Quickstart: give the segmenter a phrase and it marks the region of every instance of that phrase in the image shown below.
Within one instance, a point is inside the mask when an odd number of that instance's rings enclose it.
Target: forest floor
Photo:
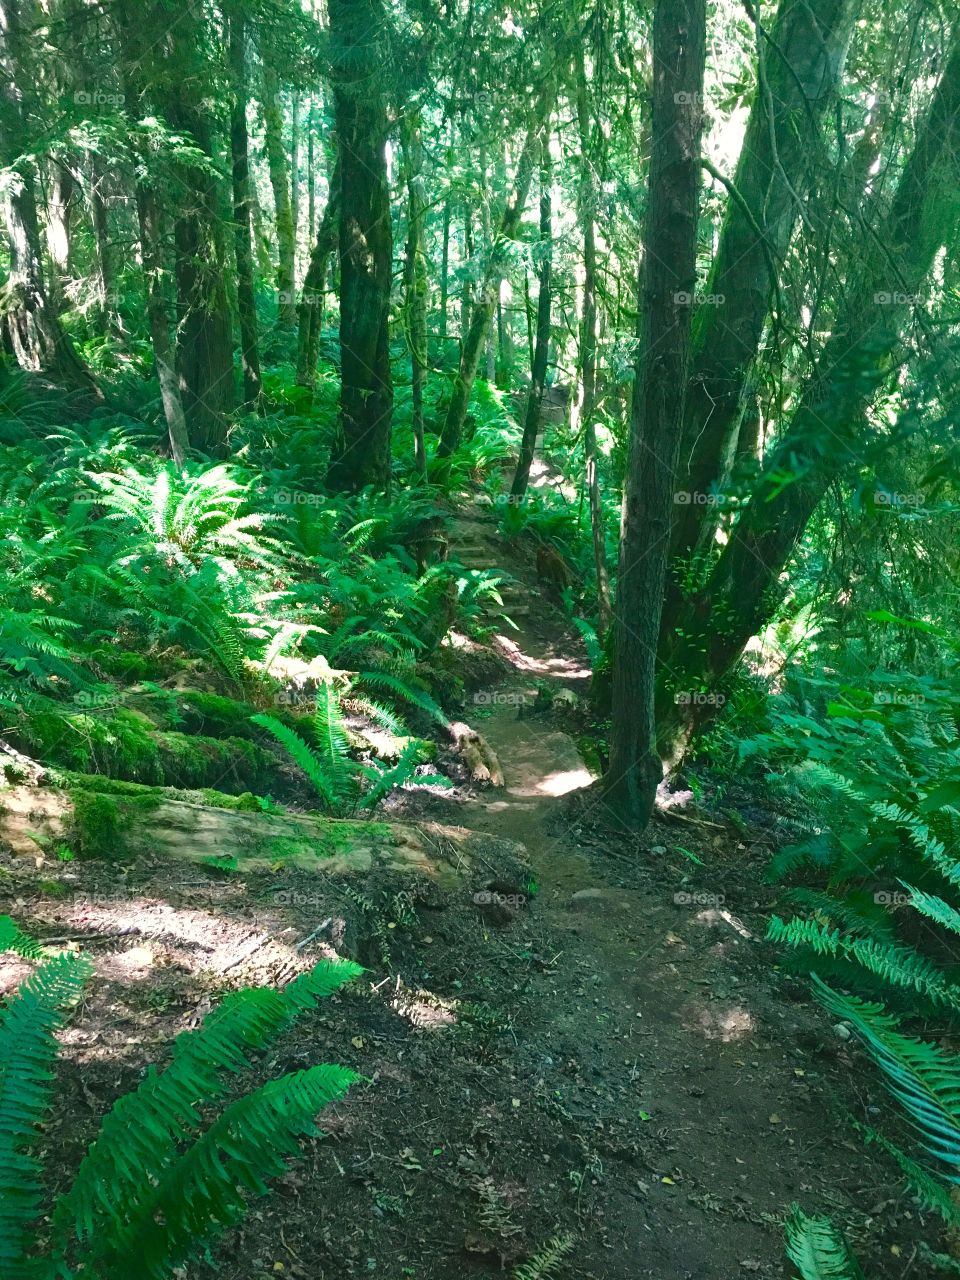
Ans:
[[[46,1136],[66,1180],[109,1103],[230,985],[274,979],[311,955],[293,944],[339,909],[363,936],[351,948],[371,972],[276,1044],[248,1083],[323,1060],[347,1063],[368,1079],[324,1115],[325,1141],[304,1144],[304,1157],[221,1243],[197,1274],[244,1280],[269,1276],[440,1280],[506,1275],[559,1235],[574,1238],[560,1275],[589,1280],[761,1280],[788,1275],[781,1224],[793,1200],[844,1223],[873,1280],[922,1274],[914,1249],[921,1225],[891,1166],[864,1152],[843,1113],[868,1120],[878,1087],[870,1074],[858,1079],[856,1051],[807,998],[802,984],[782,974],[762,937],[773,898],[761,870],[780,837],[777,822],[744,793],[738,821],[699,810],[660,814],[641,842],[611,836],[574,739],[559,726],[575,718],[575,706],[565,694],[558,712],[531,709],[534,684],[585,695],[589,673],[576,637],[541,595],[533,573],[497,539],[494,523],[479,510],[453,527],[454,548],[511,567],[518,628],[494,641],[504,659],[502,680],[473,696],[484,718],[466,715],[499,755],[506,786],[404,798],[402,818],[452,824],[523,844],[537,885],[495,882],[515,903],[409,892],[401,881],[359,895],[338,879],[292,871],[231,876],[147,859],[125,867],[72,863],[66,896],[20,862],[6,860],[1,908],[39,936],[99,932],[98,974],[81,1017],[65,1036],[58,1108]],[[132,931],[110,930],[119,905],[136,909]],[[19,977],[12,959],[0,973],[5,990]]]

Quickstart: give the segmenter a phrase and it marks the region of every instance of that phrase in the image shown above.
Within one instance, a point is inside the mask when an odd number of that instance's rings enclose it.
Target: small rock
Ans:
[[[593,907],[601,904],[603,899],[603,891],[598,888],[587,888],[573,894],[569,903],[571,910],[589,910]]]
[[[850,1029],[843,1023],[838,1023],[833,1028],[834,1034],[840,1039],[845,1041],[850,1039],[851,1035]]]
[[[658,855],[664,855],[667,851],[666,847],[661,845],[650,847],[649,851],[651,854]]]

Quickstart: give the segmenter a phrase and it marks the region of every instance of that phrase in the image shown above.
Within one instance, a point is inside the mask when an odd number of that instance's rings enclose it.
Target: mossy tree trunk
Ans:
[[[331,0],[329,11],[340,179],[339,224],[341,385],[340,434],[329,476],[335,488],[353,492],[370,485],[383,490],[389,489],[393,396],[388,327],[392,266],[392,232],[385,148],[389,125],[385,93],[385,69],[382,36],[386,17],[381,0]]]
[[[657,0],[653,25],[652,152],[649,177],[643,277],[642,329],[628,445],[614,629],[613,718],[609,769],[603,781],[606,802],[629,828],[642,831],[649,820],[663,772],[655,741],[655,689],[656,655],[691,343],[690,307],[682,299],[695,288],[705,43],[705,0]]]

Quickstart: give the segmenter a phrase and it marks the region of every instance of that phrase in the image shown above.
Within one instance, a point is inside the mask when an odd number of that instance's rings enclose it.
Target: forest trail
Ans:
[[[851,1172],[849,1138],[827,1144],[828,1114],[843,1089],[835,1062],[841,1047],[825,1019],[810,1007],[786,1001],[762,946],[758,851],[751,870],[740,836],[683,823],[681,839],[705,864],[699,868],[678,853],[674,824],[655,823],[633,850],[607,837],[591,838],[590,813],[601,803],[593,792],[578,805],[562,799],[593,781],[572,737],[552,727],[549,715],[522,715],[519,697],[532,694],[534,680],[586,695],[590,669],[556,612],[520,577],[504,593],[505,608],[519,630],[506,629],[495,643],[510,656],[517,675],[478,697],[491,708],[488,719],[472,721],[498,755],[506,784],[458,805],[461,825],[524,843],[540,889],[533,908],[558,947],[538,994],[539,1019],[522,1027],[527,1043],[542,1045],[542,1079],[563,1107],[574,1086],[584,1182],[598,1196],[600,1239],[608,1257],[582,1273],[610,1280],[731,1280],[735,1277],[782,1277],[784,1272],[782,1221],[793,1201],[825,1203],[847,1220],[885,1200],[891,1185],[864,1185],[863,1168]],[[478,509],[452,526],[452,549],[465,563],[512,564],[493,520]]]

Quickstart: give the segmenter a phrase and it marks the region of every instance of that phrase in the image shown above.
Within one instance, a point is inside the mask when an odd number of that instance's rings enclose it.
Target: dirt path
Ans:
[[[897,1186],[884,1167],[863,1187],[864,1155],[831,1117],[845,1046],[811,1005],[791,1003],[775,985],[757,899],[764,851],[749,850],[737,835],[708,826],[655,823],[640,846],[609,839],[598,824],[600,802],[590,794],[580,805],[561,800],[592,781],[571,737],[554,726],[557,717],[521,714],[520,701],[536,680],[586,696],[589,668],[532,588],[517,584],[504,599],[518,626],[498,642],[511,656],[517,676],[475,697],[491,713],[475,723],[499,756],[506,785],[460,804],[459,823],[525,844],[541,890],[534,909],[561,947],[539,992],[539,1017],[524,1025],[524,1040],[542,1051],[542,1086],[580,1118],[592,1112],[594,1138],[584,1141],[583,1183],[598,1200],[597,1227],[607,1259],[584,1273],[613,1280],[650,1276],[662,1280],[727,1280],[788,1275],[783,1257],[782,1219],[793,1201],[837,1215],[858,1236]],[[488,565],[505,562],[494,524],[477,512],[458,527],[471,557]],[[702,868],[679,851],[679,843],[703,862]]]

